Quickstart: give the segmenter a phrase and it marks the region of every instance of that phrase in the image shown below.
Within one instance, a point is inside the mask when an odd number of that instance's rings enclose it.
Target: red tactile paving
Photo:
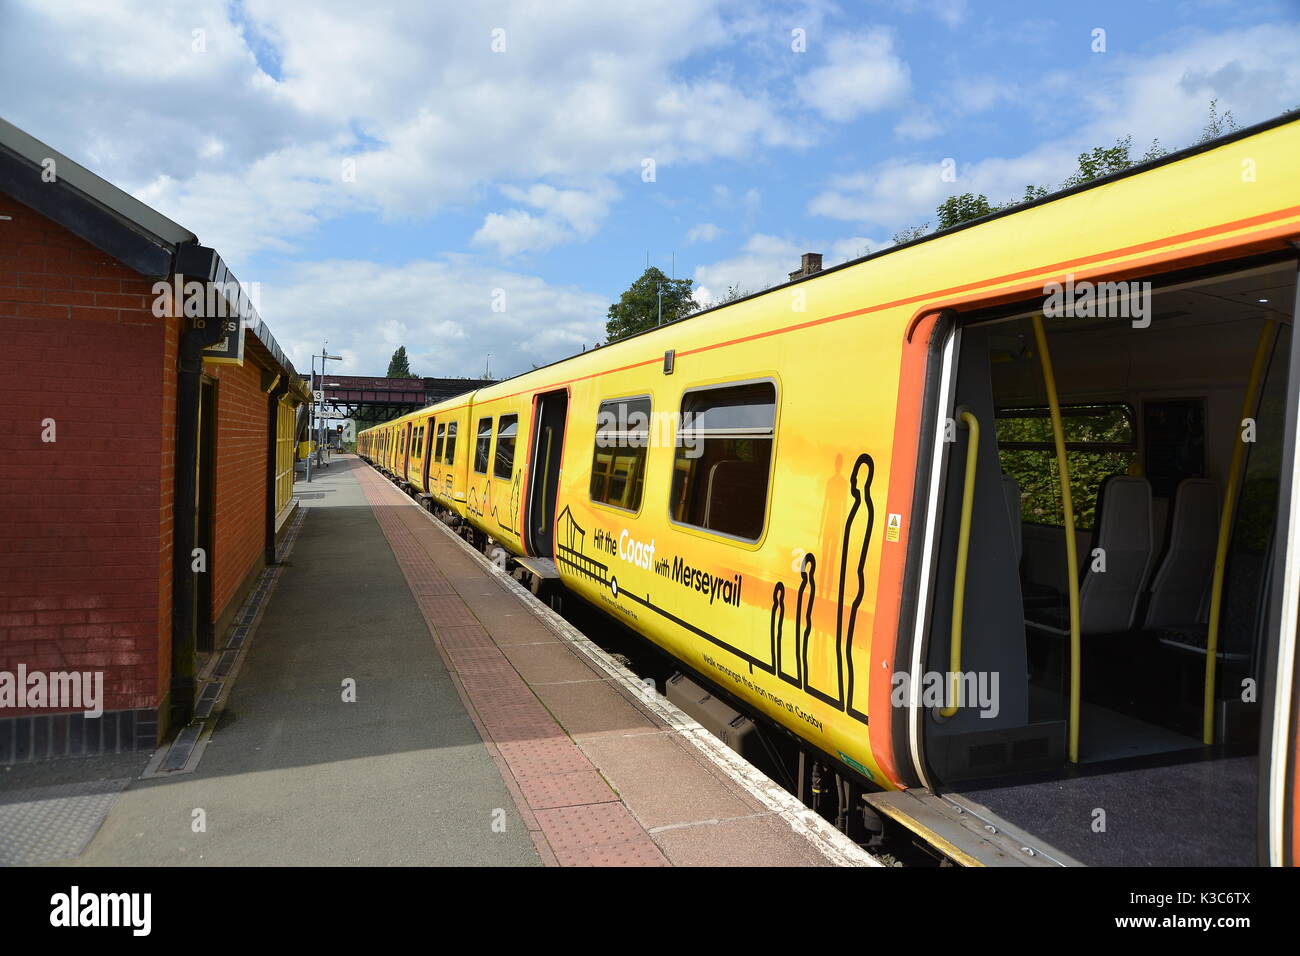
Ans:
[[[645,836],[645,831],[621,802],[537,810],[536,817],[561,865],[610,865],[616,862],[622,865],[642,866],[667,865],[667,861],[654,843]]]
[[[484,573],[460,554],[447,555],[447,574],[443,574],[418,536],[425,536],[426,528],[414,523],[427,521],[402,493],[365,468],[358,472],[360,484],[428,623],[437,638],[481,724],[491,738],[525,802],[524,816],[534,818],[559,865],[618,866],[668,866],[667,859],[589,760],[540,701],[460,595],[470,595],[475,606],[483,607],[484,599],[498,594],[501,602],[514,602],[515,597],[491,584]],[[530,623],[528,614],[519,615],[519,623]],[[436,539],[424,538],[439,551]]]

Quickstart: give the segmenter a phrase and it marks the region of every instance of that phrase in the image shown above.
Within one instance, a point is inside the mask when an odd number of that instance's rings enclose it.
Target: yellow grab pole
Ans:
[[[1070,762],[1077,763],[1079,758],[1080,676],[1081,641],[1080,636],[1080,601],[1077,544],[1068,465],[1061,414],[1052,365],[1041,314],[1034,314],[1031,319],[1039,353],[1050,410],[1061,488],[1065,528],[1070,619],[1070,692],[1068,725]]]
[[[1203,705],[1203,744],[1213,745],[1215,734],[1214,708],[1218,643],[1222,606],[1222,595],[1231,528],[1240,478],[1241,462],[1244,452],[1244,443],[1239,431],[1233,449],[1225,494],[1221,510],[1208,620]],[[1240,430],[1243,421],[1253,414],[1257,403],[1275,320],[1269,318],[1261,331],[1237,426]]]
[[[956,562],[950,635],[949,684],[948,704],[940,709],[940,714],[945,717],[953,717],[958,709],[958,685],[961,679],[962,641],[965,590],[970,528],[980,434],[980,427],[977,417],[969,411],[963,411],[959,418],[968,427],[970,434],[967,450]]]

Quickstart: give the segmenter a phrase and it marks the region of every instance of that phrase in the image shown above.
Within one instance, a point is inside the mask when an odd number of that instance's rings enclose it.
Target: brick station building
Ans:
[[[275,543],[296,505],[292,492],[297,410],[311,395],[217,252],[200,244],[194,234],[0,119],[0,508],[0,763],[67,755],[153,748],[172,728],[191,720],[198,669],[275,553]],[[30,674],[102,673],[104,714],[97,718],[13,694],[20,669]],[[162,296],[160,282],[184,295]]]

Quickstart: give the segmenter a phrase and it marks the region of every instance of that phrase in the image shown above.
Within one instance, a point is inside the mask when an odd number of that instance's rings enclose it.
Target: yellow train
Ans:
[[[865,793],[877,812],[922,831],[965,863],[1000,853],[920,819],[961,813],[1032,838],[1039,862],[1289,862],[1296,852],[1295,643],[1300,562],[1296,486],[1296,244],[1300,239],[1300,122],[1283,118],[1064,193],[825,271],[556,363],[363,432],[359,454],[520,560],[653,641],[695,675],[801,739],[816,762]],[[1096,828],[1095,808],[1106,807],[1110,830]],[[1177,782],[1195,766],[1195,795]]]

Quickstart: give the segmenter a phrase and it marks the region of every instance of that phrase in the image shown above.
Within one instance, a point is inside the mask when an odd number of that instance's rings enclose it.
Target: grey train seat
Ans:
[[[1105,571],[1093,571],[1094,553],[1079,553],[1079,565],[1085,569],[1080,587],[1080,631],[1082,635],[1118,633],[1132,630],[1139,600],[1147,581],[1155,557],[1151,484],[1144,478],[1116,475],[1105,479],[1100,490],[1092,551],[1104,551]],[[1026,623],[1032,630],[1063,637],[1070,633],[1068,606],[1036,609],[1027,614]]]
[[[1023,524],[1021,502],[1021,489],[1018,481],[1012,475],[1002,474],[1001,480],[1012,536],[1014,559],[1018,570],[1023,557]],[[1025,607],[1051,606],[1060,603],[1062,593],[1051,585],[1026,581],[1022,574],[1021,579],[1022,596]]]
[[[1145,624],[1147,629],[1203,629],[1208,609],[1206,605],[1214,567],[1220,512],[1220,499],[1217,483],[1211,479],[1195,478],[1182,480],[1177,487],[1169,526],[1168,547],[1152,580]]]

